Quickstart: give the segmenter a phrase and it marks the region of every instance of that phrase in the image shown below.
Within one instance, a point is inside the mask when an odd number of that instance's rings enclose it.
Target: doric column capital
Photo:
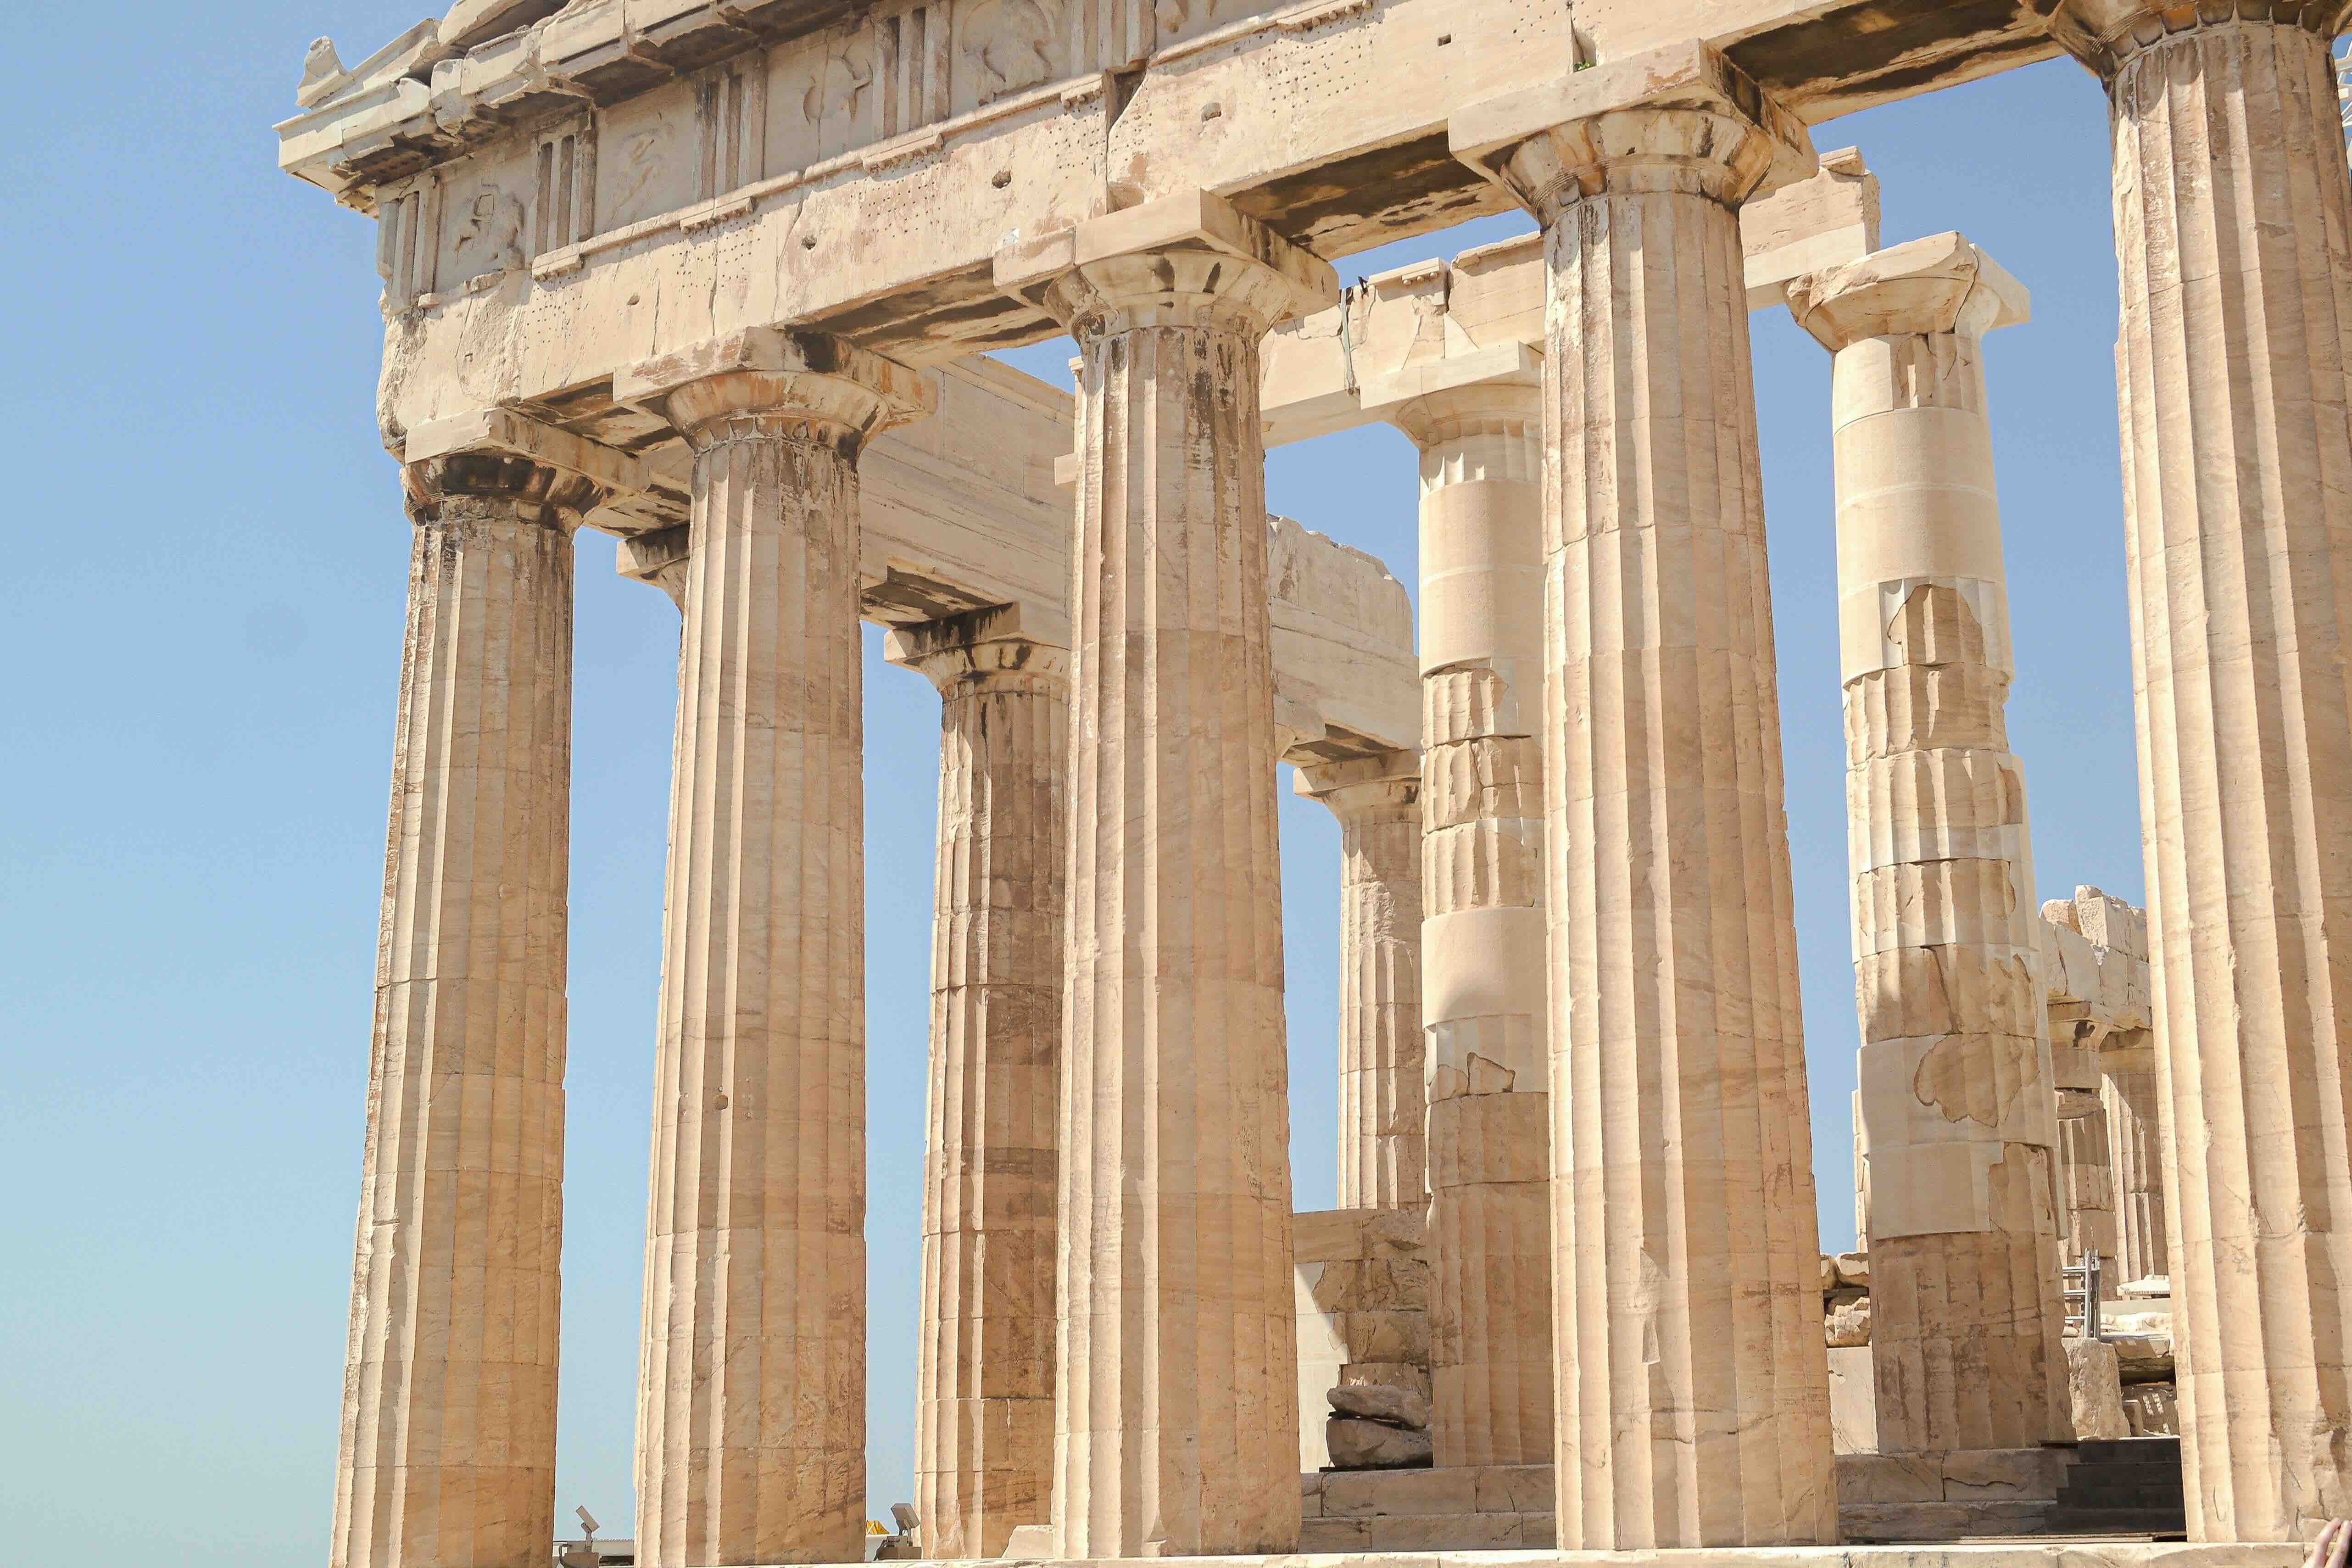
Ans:
[[[1814,174],[1818,163],[1804,125],[1721,53],[1695,39],[1579,69],[1542,86],[1485,100],[1454,115],[1448,126],[1454,155],[1507,185],[1547,226],[1572,202],[1601,193],[1679,193],[1703,195],[1731,206]]]
[[[449,522],[469,520],[510,521],[555,529],[567,534],[577,529],[583,516],[601,504],[606,492],[593,480],[523,456],[509,453],[467,451],[404,463],[401,474],[406,510],[415,523]]]
[[[1797,322],[1833,353],[1870,338],[1956,333],[1971,337],[2031,319],[2031,298],[2024,287],[1958,232],[1948,232],[1880,250],[1857,261],[1798,276],[1787,288],[1788,305]]]
[[[1281,321],[1327,309],[1339,299],[1336,277],[1328,265],[1204,190],[1192,190],[1097,217],[998,252],[993,264],[997,287],[1052,315],[1086,348],[1101,338],[1142,327],[1222,327],[1255,340]]]
[[[1425,456],[1452,444],[1479,437],[1507,437],[1539,442],[1542,410],[1542,353],[1535,347],[1522,342],[1507,342],[1465,354],[1454,355],[1365,383],[1359,395],[1365,414],[1391,424],[1406,435]],[[1515,473],[1505,477],[1537,478]]]
[[[761,435],[800,439],[836,450],[854,459],[867,439],[932,411],[936,393],[919,373],[826,334],[785,328],[751,328],[638,363],[614,375],[614,401],[642,406],[668,419],[699,452],[727,439]]]
[[[893,663],[923,673],[945,697],[961,690],[1022,689],[1064,690],[1068,677],[1068,649],[1024,635],[1018,605],[1002,605],[890,629],[885,639],[886,657]]]
[[[2352,15],[2352,4],[2345,0],[2193,0],[2192,4],[2158,0],[2029,0],[2044,20],[2051,39],[2110,84],[2124,66],[2144,50],[2179,35],[2242,22],[2301,27],[2330,41],[2344,30]]]
[[[1402,750],[1392,750],[1297,766],[1293,788],[1296,795],[1322,802],[1341,822],[1385,810],[1416,809],[1420,796],[1420,760],[1417,752]]]

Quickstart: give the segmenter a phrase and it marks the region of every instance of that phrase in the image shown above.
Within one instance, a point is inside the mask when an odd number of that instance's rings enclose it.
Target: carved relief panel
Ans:
[[[957,12],[952,110],[963,112],[1068,76],[1069,41],[1065,36],[1065,12],[1083,9],[1084,0],[1074,0],[1066,7],[1062,0],[974,0]]]
[[[862,22],[835,28],[775,52],[776,61],[771,71],[771,123],[769,167],[773,170],[802,168],[878,140],[881,136],[874,49],[870,26]]]
[[[447,294],[472,281],[529,265],[532,216],[538,202],[537,176],[538,145],[536,140],[513,142],[445,168],[435,292]]]
[[[603,115],[598,135],[593,205],[598,232],[605,232],[678,210],[701,199],[703,124],[700,86],[695,81],[679,79],[614,106]]]

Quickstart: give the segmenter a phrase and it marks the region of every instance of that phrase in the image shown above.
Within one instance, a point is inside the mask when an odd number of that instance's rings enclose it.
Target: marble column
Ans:
[[[573,531],[598,499],[584,483],[521,459],[464,455],[412,465],[404,475],[415,525],[374,998],[367,1119],[331,1555],[334,1568],[541,1568],[552,1541],[562,1226]]]
[[[924,1555],[934,1558],[996,1558],[1014,1528],[1047,1521],[1053,1452],[1057,1087],[1061,1021],[1069,688],[1067,651],[1022,637],[1017,609],[982,610],[890,633],[890,658],[929,677],[942,697],[928,1127],[923,1206],[914,1502]]]
[[[996,280],[1066,324],[1082,351],[1083,440],[1074,556],[1069,959],[1066,983],[1055,1521],[1061,1557],[1271,1553],[1294,1548],[1299,1526],[1295,1322],[1271,638],[1258,393],[1260,337],[1276,320],[1337,297],[1329,268],[1203,192],[1149,202],[1000,252]]]
[[[1426,912],[1423,928],[1430,1184],[1432,1436],[1437,1466],[1549,1464],[1552,1456],[1552,1276],[1546,930],[1543,880],[1543,412],[1540,366],[1533,357],[1507,379],[1432,392],[1384,411],[1420,450],[1421,658],[1423,692],[1423,826]]]
[[[905,368],[819,336],[766,330],[740,334],[633,367],[616,379],[615,398],[664,413],[694,448],[666,896],[637,1437],[637,1557],[650,1568],[859,1560],[865,1511],[865,1111],[862,739],[856,455],[871,435],[921,408],[925,385]]]
[[[2106,1122],[2115,1187],[2116,1284],[2167,1279],[2169,1268],[2161,1149],[2162,1114],[2157,1059],[2151,1030],[2132,1029],[2111,1036],[2098,1055],[2102,1079],[2100,1098]]]
[[[1879,1449],[1887,1452],[2032,1447],[2073,1437],[2062,1331],[2052,1079],[2022,767],[2007,746],[2004,708],[2014,667],[1982,361],[1984,333],[2029,317],[2026,291],[1962,236],[1946,233],[1792,279],[1787,296],[1794,319],[1832,352],[1840,609],[1853,943],[1861,1038],[1857,1099],[1870,1164],[1874,1364]]]
[[[2352,1511],[2352,419],[2347,419],[2347,331],[2352,321],[2352,200],[2328,46],[2352,7],[2328,3],[2152,7],[2120,0],[2056,0],[2053,34],[2101,76],[2109,96],[2121,321],[2116,353],[2155,1019],[2174,1213],[2170,1262],[2189,1537],[2206,1541],[2292,1541]]]
[[[2096,1092],[2066,1090],[2057,1096],[2059,1152],[2067,1236],[2064,1250],[2066,1265],[2079,1266],[2095,1254],[2099,1258],[2103,1273],[2103,1294],[2112,1293],[2120,1278],[2116,1271],[2116,1176],[2110,1155],[2108,1118]]]
[[[1342,828],[1339,968],[1338,1205],[1342,1209],[1421,1208],[1426,1200],[1422,1010],[1423,892],[1421,788],[1418,759],[1410,752],[1387,752],[1299,767],[1295,788],[1328,806]]]
[[[1495,169],[1544,226],[1548,277],[1545,408],[1545,719],[1559,1543],[1583,1550],[1834,1542],[1837,1526],[1776,680],[1738,207],[1762,187],[1811,172],[1805,132],[1717,53],[1690,44],[1628,57],[1461,112],[1449,128],[1455,153]]]

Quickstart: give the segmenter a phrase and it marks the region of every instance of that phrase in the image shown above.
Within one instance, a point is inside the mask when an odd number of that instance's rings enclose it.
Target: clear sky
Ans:
[[[12,300],[0,395],[14,552],[0,584],[0,648],[15,676],[0,713],[0,1531],[26,1568],[316,1568],[326,1550],[362,1130],[377,904],[409,531],[371,412],[381,339],[372,224],[275,171],[271,122],[289,115],[306,44],[327,33],[355,60],[413,22],[431,0],[16,5],[0,79],[16,118],[0,148],[0,269]],[[1988,357],[2020,671],[2009,714],[2030,787],[2041,895],[2090,882],[2141,901],[2112,365],[2115,305],[2104,103],[2088,75],[2063,61],[1818,128],[1818,146],[1858,144],[1885,181],[1888,241],[1959,227],[2034,290],[2036,320],[1992,338]],[[583,534],[578,552],[569,1161],[559,1518],[583,1501],[618,1534],[632,1512],[630,1449],[677,614],[659,593],[614,577],[609,541]],[[1850,1241],[1853,1052],[1825,354],[1776,310],[1753,321],[1824,1246]],[[920,677],[883,665],[868,631],[867,731],[871,1180],[871,1511],[908,1496],[937,699]],[[1297,1205],[1333,1202],[1338,832],[1321,807],[1294,801],[1281,781]],[[1269,505],[1414,575],[1414,459],[1402,436],[1380,428],[1278,451],[1268,459]],[[1344,280],[1522,227],[1497,220],[1339,262]],[[1010,356],[1059,383],[1066,346]]]

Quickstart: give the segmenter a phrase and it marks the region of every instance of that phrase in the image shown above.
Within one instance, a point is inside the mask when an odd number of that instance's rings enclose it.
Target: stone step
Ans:
[[[2043,1532],[2055,1536],[2115,1536],[2183,1537],[2186,1532],[2185,1512],[2178,1510],[2168,1512],[2156,1509],[2135,1507],[2110,1509],[2058,1509],[2052,1510]]]
[[[2164,1536],[2185,1534],[2185,1504],[2179,1442],[2177,1436],[2084,1441],[2075,1447],[2076,1461],[2066,1472],[2048,1529],[2062,1533],[2105,1532]]]
[[[2177,1467],[2180,1461],[2180,1439],[2175,1436],[2153,1436],[2117,1439],[2088,1439],[2074,1445],[2078,1460],[2101,1463],[2116,1462],[2168,1462]]]

